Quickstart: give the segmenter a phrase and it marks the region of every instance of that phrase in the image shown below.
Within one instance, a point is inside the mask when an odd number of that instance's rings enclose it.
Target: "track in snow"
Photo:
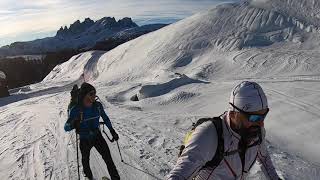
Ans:
[[[207,116],[202,110],[213,116],[224,108],[220,103],[208,109],[216,109],[212,113],[199,107],[212,106],[209,99],[216,99],[222,96],[228,96],[226,89],[231,88],[233,83],[227,82],[218,84],[193,84],[173,90],[172,94],[181,91],[187,92],[197,88],[199,94],[198,99],[176,102],[177,104],[161,106],[154,106],[152,102],[157,104],[158,100],[165,99],[167,95],[156,97],[151,101],[147,99],[141,102],[130,102],[127,95],[136,91],[136,85],[126,91],[122,88],[124,93],[120,93],[118,98],[114,97],[115,93],[110,91],[111,87],[98,88],[99,94],[113,123],[115,129],[119,132],[120,138],[119,142],[125,163],[121,163],[120,158],[116,144],[108,143],[114,160],[123,179],[163,179],[173,166],[176,160],[179,146],[186,130],[196,118]],[[63,126],[66,120],[66,107],[68,103],[69,91],[54,94],[50,94],[50,90],[48,95],[38,94],[39,96],[23,100],[0,107],[0,140],[2,145],[0,149],[1,175],[10,179],[19,179],[24,176],[34,179],[76,179],[76,161],[74,132],[70,133],[64,133]],[[275,87],[288,86],[285,84],[299,88],[308,88],[309,86],[299,84],[300,82],[270,82],[269,80],[264,83],[268,95],[272,96],[271,100],[272,114],[267,123],[267,129],[270,133],[267,139],[271,140],[269,150],[271,150],[273,159],[281,174],[288,179],[297,179],[308,174],[310,180],[318,176],[320,167],[303,158],[297,153],[292,151],[300,148],[288,146],[279,147],[277,134],[273,128],[275,124],[274,119],[281,110],[277,110],[277,102],[287,102],[290,106],[294,106],[307,113],[312,110],[319,117],[319,102],[306,103],[303,99],[308,97],[299,98],[297,94],[285,95],[289,92],[278,91]],[[94,175],[98,178],[109,174],[101,157],[96,151],[92,149],[91,164]],[[263,178],[257,165],[250,175],[249,179]],[[113,95],[112,103],[107,102],[109,95]],[[177,114],[172,111],[172,107],[181,108],[174,110],[182,113]],[[307,108],[310,104],[314,104],[313,109]],[[291,120],[295,123],[300,122],[296,119]],[[9,169],[1,169],[1,167],[12,167]],[[306,128],[302,127],[296,131],[301,131]],[[315,84],[309,81],[309,85]],[[298,171],[292,171],[295,167]],[[279,129],[286,130],[281,126]],[[318,92],[311,91],[310,94]],[[314,129],[308,131],[313,133]],[[204,105],[203,102],[210,102]],[[280,126],[285,122],[281,121]]]

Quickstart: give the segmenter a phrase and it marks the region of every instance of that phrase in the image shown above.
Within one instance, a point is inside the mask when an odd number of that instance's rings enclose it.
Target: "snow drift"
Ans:
[[[173,90],[177,88],[188,84],[199,83],[207,83],[202,81],[193,79],[190,78],[185,75],[181,75],[181,77],[175,78],[166,83],[154,85],[146,85],[142,86],[137,95],[138,99],[142,99],[159,96],[166,94]]]

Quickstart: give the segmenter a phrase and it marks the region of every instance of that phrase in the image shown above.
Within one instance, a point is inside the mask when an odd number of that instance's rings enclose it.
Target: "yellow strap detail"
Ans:
[[[193,134],[194,130],[192,130],[188,132],[185,136],[183,143],[185,146],[188,144],[192,137],[192,132]]]

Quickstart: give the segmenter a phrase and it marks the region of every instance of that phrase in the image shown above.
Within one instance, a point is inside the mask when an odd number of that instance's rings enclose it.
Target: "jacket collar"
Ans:
[[[226,128],[230,134],[231,135],[235,137],[240,140],[241,138],[241,136],[233,130],[232,129],[230,123],[229,112],[224,112],[226,113],[222,115],[222,117],[225,123]]]

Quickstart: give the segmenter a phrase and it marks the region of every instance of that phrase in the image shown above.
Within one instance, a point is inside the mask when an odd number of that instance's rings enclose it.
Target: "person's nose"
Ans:
[[[263,127],[264,126],[264,122],[262,121],[257,122],[251,123],[251,126],[256,126]]]
[[[260,121],[256,123],[258,124],[257,125],[261,127],[265,126],[264,125],[264,121]]]

